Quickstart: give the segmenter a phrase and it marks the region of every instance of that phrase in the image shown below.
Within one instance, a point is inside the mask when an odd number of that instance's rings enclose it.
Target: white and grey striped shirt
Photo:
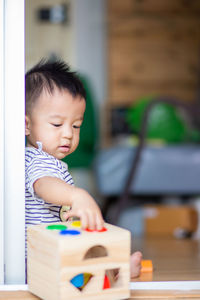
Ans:
[[[34,192],[33,185],[36,180],[42,177],[48,176],[55,177],[59,178],[63,180],[67,183],[73,185],[73,180],[68,170],[67,165],[63,162],[43,151],[41,147],[37,149],[32,147],[26,147],[25,152],[25,199],[26,197],[25,206],[25,215],[26,227],[31,224],[50,223],[60,222],[59,211],[60,213],[60,207],[50,203],[45,202],[44,200],[37,196],[38,195]]]

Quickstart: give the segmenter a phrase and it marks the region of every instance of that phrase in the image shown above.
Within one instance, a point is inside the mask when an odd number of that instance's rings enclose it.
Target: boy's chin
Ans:
[[[68,154],[64,153],[66,154],[62,153],[61,153],[55,156],[55,157],[60,160],[64,158],[70,154]]]

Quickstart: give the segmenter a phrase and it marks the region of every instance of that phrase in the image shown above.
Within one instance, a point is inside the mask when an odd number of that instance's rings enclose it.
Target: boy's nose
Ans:
[[[67,126],[63,127],[63,137],[70,139],[72,138],[73,134],[73,130],[71,126]]]

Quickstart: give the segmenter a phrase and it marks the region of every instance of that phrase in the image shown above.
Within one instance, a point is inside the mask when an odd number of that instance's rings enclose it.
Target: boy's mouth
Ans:
[[[62,153],[63,152],[69,152],[70,148],[70,146],[68,145],[64,145],[59,147]]]

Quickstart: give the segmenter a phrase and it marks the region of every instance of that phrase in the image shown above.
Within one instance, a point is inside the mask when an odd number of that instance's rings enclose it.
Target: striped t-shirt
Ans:
[[[60,210],[60,206],[45,202],[42,198],[38,197],[36,193],[34,192],[33,185],[36,180],[42,177],[50,176],[59,178],[69,184],[74,185],[73,180],[69,172],[66,164],[45,152],[39,147],[38,149],[31,147],[26,147],[25,152],[25,208],[25,217],[26,227],[31,224],[33,225],[43,223],[50,223],[59,222],[60,220],[59,214]]]

